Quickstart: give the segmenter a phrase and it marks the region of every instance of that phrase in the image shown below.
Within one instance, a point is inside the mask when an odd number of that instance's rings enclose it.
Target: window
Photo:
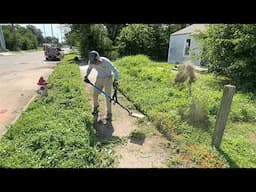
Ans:
[[[189,55],[189,52],[191,43],[191,39],[186,39],[185,46],[184,55],[187,56]]]

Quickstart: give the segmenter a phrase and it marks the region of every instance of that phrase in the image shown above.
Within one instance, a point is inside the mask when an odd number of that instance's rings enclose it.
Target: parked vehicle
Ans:
[[[64,56],[64,51],[60,48],[54,45],[48,44],[44,44],[43,47],[44,47],[44,51],[45,57],[47,61],[50,60],[56,60],[60,61]]]

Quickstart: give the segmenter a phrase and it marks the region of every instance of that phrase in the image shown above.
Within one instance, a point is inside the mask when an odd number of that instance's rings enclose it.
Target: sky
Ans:
[[[37,28],[41,30],[44,37],[47,36],[52,36],[51,25],[51,24],[18,24],[24,27],[26,27],[26,25],[33,25]],[[59,39],[59,43],[60,42],[64,41],[64,29],[62,29],[62,33],[61,34],[60,26],[64,26],[63,25],[57,24],[52,24],[53,33],[53,36]]]

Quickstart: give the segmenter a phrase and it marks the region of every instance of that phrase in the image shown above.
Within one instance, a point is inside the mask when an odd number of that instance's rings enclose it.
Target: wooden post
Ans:
[[[212,141],[212,145],[213,145],[217,148],[219,148],[220,147],[221,141],[224,131],[226,123],[228,118],[228,114],[229,114],[233,96],[235,91],[236,87],[231,85],[225,85],[224,87],[222,99],[220,108],[218,113],[216,122],[215,126],[215,130]]]

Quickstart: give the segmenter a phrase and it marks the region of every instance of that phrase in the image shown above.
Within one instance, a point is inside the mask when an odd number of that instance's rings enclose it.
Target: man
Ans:
[[[112,71],[114,74],[114,78],[113,87],[117,88],[118,84],[119,73],[115,66],[113,64],[108,58],[104,57],[100,57],[99,53],[96,51],[91,51],[89,54],[89,65],[85,76],[84,77],[84,81],[88,83],[88,77],[93,67],[94,68],[95,68],[98,73],[96,79],[95,85],[101,89],[101,91],[104,87],[106,93],[110,96],[111,96],[112,78]],[[98,95],[101,93],[97,90],[95,88],[93,92],[93,96],[94,108],[92,114],[96,115],[99,111]],[[112,118],[112,112],[110,99],[106,96],[107,114],[107,120],[111,120]]]

